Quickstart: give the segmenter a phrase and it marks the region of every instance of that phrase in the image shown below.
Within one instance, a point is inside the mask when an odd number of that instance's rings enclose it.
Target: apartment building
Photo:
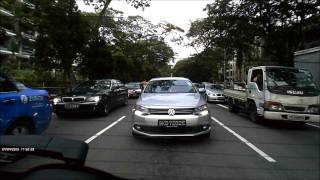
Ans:
[[[35,8],[33,4],[25,0],[1,0],[0,3],[0,63],[5,64],[9,64],[13,66],[18,69],[26,68],[32,65],[32,60],[35,52],[34,45],[36,37],[36,33],[32,19],[32,13]]]

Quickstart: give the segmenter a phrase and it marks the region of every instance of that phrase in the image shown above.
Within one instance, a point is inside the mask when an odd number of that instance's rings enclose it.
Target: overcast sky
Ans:
[[[139,15],[150,21],[154,24],[156,24],[163,20],[178,26],[183,29],[187,33],[190,27],[190,22],[200,18],[206,17],[206,13],[203,10],[207,4],[212,3],[213,0],[151,0],[151,6],[146,8],[143,12],[142,8],[136,9],[129,4],[124,0],[112,0],[112,1],[109,7],[124,12],[125,16],[135,15]],[[173,49],[177,54],[174,59],[179,60],[188,57],[193,54],[197,51],[201,51],[201,49],[196,50],[191,47],[186,47],[183,45],[187,43],[186,39],[184,44],[180,45],[175,44],[169,41],[169,38],[167,42]],[[77,0],[78,5],[80,10],[85,11],[89,11],[94,12],[93,7],[89,7],[84,4],[82,0]]]

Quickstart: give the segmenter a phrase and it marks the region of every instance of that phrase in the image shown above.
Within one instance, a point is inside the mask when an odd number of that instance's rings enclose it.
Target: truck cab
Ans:
[[[39,134],[43,132],[48,126],[51,120],[52,108],[49,102],[48,97],[48,92],[44,90],[40,90],[28,88],[21,83],[14,80],[0,73],[0,135],[7,134]]]
[[[261,66],[250,69],[248,73],[246,93],[247,99],[247,106],[248,112],[255,112],[249,114],[257,117],[251,117],[251,119],[262,117],[265,119],[292,121],[303,122],[301,123],[310,122],[319,122],[320,118],[319,113],[320,100],[319,89],[314,82],[311,73],[307,70],[288,67],[274,66]]]

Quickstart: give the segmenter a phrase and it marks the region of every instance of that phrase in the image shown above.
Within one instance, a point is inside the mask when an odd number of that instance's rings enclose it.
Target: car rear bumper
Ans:
[[[320,121],[320,115],[310,114],[306,114],[282,112],[264,111],[264,119],[276,120],[291,121],[308,122],[314,122],[319,123]]]

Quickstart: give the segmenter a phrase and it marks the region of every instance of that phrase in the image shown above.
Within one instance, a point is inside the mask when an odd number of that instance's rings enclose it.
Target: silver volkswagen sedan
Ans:
[[[210,114],[206,103],[203,97],[192,84],[192,83],[189,79],[177,77],[168,77],[164,78],[155,78],[150,80],[137,102],[132,115],[132,134],[152,137],[199,136],[210,137],[211,125]]]

